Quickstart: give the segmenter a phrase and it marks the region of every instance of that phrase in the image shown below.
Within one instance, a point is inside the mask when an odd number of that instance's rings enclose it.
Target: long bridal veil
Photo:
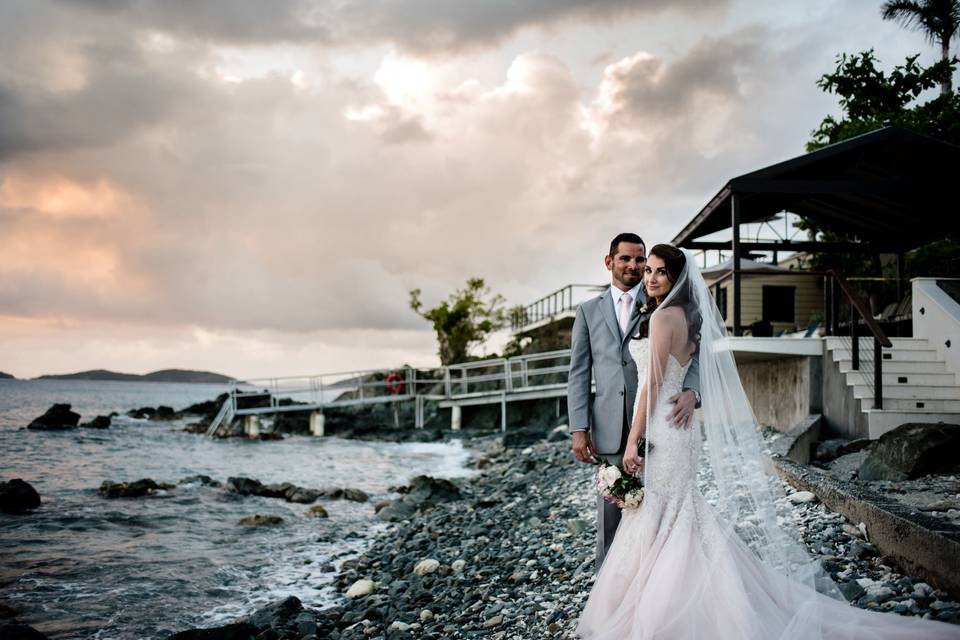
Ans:
[[[725,534],[738,536],[763,563],[800,583],[842,600],[838,589],[798,539],[789,521],[778,517],[774,492],[777,488],[766,468],[762,435],[741,382],[719,310],[691,254],[681,249],[686,259],[682,271],[667,296],[655,310],[651,319],[651,344],[648,389],[655,389],[662,381],[671,357],[681,363],[692,356],[699,367],[704,455],[699,472],[711,480],[707,495],[725,522],[731,525]],[[655,392],[648,395],[648,425],[654,408]],[[784,582],[784,588],[794,588],[790,582]],[[655,446],[655,437],[648,440]]]

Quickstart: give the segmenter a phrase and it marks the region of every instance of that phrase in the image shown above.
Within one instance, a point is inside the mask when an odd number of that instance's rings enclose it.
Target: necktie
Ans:
[[[624,293],[620,299],[621,306],[620,309],[620,317],[619,319],[622,332],[626,336],[627,329],[632,313],[632,304],[633,300],[631,295],[628,293]]]

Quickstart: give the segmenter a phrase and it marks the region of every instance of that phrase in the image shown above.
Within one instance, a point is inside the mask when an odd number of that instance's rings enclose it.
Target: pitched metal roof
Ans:
[[[960,230],[960,147],[897,127],[885,127],[731,179],[673,239],[673,245],[684,246],[698,238],[731,227],[731,197],[735,193],[740,201],[741,223],[757,222],[785,209],[828,227],[854,234],[861,240],[908,250]]]

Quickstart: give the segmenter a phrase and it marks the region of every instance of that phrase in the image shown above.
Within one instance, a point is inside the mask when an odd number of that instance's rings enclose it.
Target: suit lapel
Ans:
[[[634,308],[627,329],[626,334],[621,337],[624,343],[627,339],[635,333],[641,317],[642,317],[637,308],[646,304],[646,296],[643,286],[638,291],[638,299],[634,304]]]
[[[607,326],[613,333],[616,339],[622,339],[622,335],[620,330],[619,323],[615,316],[612,303],[607,301],[610,299],[610,291],[608,288],[605,293],[601,295],[600,305],[601,307],[601,313],[606,321]]]

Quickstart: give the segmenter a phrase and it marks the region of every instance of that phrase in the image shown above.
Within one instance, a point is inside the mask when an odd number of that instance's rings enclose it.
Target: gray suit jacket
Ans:
[[[635,399],[638,392],[638,372],[628,345],[629,337],[635,333],[641,320],[647,317],[634,309],[626,334],[621,333],[608,288],[601,295],[582,304],[578,308],[573,329],[567,394],[569,427],[570,432],[589,430],[596,453],[607,454],[618,453],[623,440],[624,426],[632,423]],[[694,390],[699,394],[699,362],[695,359],[689,368],[683,383],[685,388]],[[591,372],[596,383],[596,397],[591,401]],[[646,297],[641,288],[640,293],[641,302],[645,302]]]

